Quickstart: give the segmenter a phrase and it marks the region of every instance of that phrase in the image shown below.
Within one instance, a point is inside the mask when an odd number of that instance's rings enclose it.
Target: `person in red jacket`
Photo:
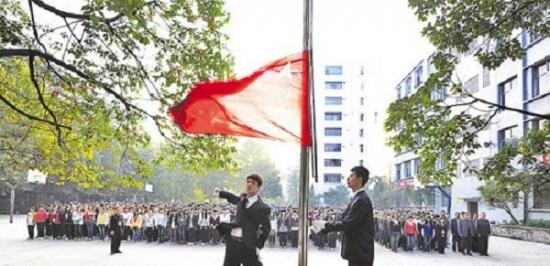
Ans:
[[[55,208],[53,212],[50,216],[50,219],[53,226],[53,239],[61,239],[61,219],[60,210],[58,207],[56,210]]]
[[[416,238],[417,232],[417,226],[415,222],[413,221],[412,216],[409,216],[407,220],[404,225],[404,228],[405,234],[407,238],[407,250],[409,251],[413,251],[415,247]]]
[[[45,234],[45,229],[46,221],[48,214],[45,210],[43,206],[40,206],[38,211],[36,214],[37,234],[37,238],[41,237],[44,238]]]

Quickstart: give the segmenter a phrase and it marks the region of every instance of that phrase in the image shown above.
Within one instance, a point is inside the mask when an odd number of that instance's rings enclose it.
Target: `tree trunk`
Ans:
[[[10,220],[10,224],[13,223],[14,206],[15,204],[15,187],[11,186],[10,187]]]
[[[528,211],[528,207],[529,191],[524,191],[523,194],[523,225],[526,225],[529,218]]]
[[[513,214],[511,210],[508,205],[509,204],[504,204],[503,208],[506,212],[511,218],[512,219],[514,224],[519,224],[519,222],[515,216]]]

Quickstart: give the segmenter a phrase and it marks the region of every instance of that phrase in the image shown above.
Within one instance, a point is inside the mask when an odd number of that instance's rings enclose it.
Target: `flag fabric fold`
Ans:
[[[186,98],[181,102],[171,107],[169,112],[174,122],[185,132],[195,134],[216,134],[254,137],[289,142],[299,143],[303,146],[311,146],[311,139],[309,121],[308,74],[309,69],[307,51],[279,59],[257,70],[250,75],[237,80],[208,82],[194,84]]]

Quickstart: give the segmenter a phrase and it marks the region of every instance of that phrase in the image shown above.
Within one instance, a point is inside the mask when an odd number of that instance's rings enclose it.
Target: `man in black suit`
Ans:
[[[486,218],[486,213],[482,212],[480,217],[481,218],[477,220],[477,225],[479,237],[479,251],[480,255],[485,256],[489,256],[488,253],[488,240],[489,236],[491,233],[490,223]]]
[[[348,187],[352,189],[353,193],[353,197],[340,218],[334,222],[330,223],[320,220],[314,221],[314,231],[321,231],[321,233],[327,233],[333,231],[343,231],[342,246],[341,254],[342,258],[349,261],[349,266],[363,266],[372,265],[374,260],[374,228],[373,209],[371,201],[364,190],[364,186],[368,182],[369,176],[369,171],[360,165],[351,169],[351,173],[347,180]]]
[[[458,224],[460,220],[460,213],[456,212],[455,214],[455,218],[452,219],[451,222],[452,245],[452,250],[454,253],[458,249],[459,252],[462,252],[462,245],[460,237],[458,234]]]
[[[238,266],[242,264],[245,266],[262,266],[258,255],[259,251],[264,245],[269,235],[271,228],[269,217],[272,209],[262,201],[258,194],[263,182],[262,178],[256,174],[251,174],[246,179],[246,192],[238,196],[226,191],[222,191],[216,187],[215,192],[221,198],[227,199],[231,203],[236,205],[237,209],[236,215],[230,224],[224,223],[220,223],[217,228],[221,235],[226,237],[226,252],[224,262],[224,266]]]
[[[120,250],[121,241],[122,237],[122,217],[120,214],[120,208],[116,207],[112,208],[113,213],[110,218],[109,227],[110,231],[111,247],[111,255],[118,253],[122,253]]]

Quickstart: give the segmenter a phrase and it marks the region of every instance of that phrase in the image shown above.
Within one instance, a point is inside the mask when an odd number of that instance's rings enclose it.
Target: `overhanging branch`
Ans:
[[[34,116],[23,111],[17,107],[3,96],[4,95],[0,95],[0,100],[13,110],[27,118],[31,120],[37,121],[49,124],[53,126],[57,126],[71,130],[71,127],[66,126],[61,124],[57,124],[51,121]]]

